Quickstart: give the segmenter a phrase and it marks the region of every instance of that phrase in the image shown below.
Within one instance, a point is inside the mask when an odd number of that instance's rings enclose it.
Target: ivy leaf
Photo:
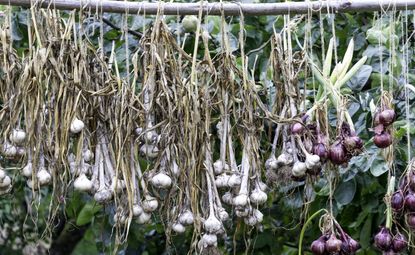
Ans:
[[[371,172],[373,176],[377,177],[383,174],[388,171],[388,168],[383,159],[379,154],[378,157],[375,158],[370,168],[370,172]]]
[[[352,180],[345,182],[341,183],[335,191],[334,193],[334,197],[338,204],[343,205],[349,204],[353,199],[355,195],[356,191],[356,184],[354,180]]]
[[[85,204],[85,205],[80,212],[76,220],[76,224],[79,226],[85,225],[91,222],[92,220],[92,219],[97,212],[101,210],[102,206],[94,203],[87,203],[89,204]]]
[[[372,67],[368,65],[363,65],[359,70],[347,83],[348,86],[354,91],[361,91],[369,79],[371,74],[372,74]]]

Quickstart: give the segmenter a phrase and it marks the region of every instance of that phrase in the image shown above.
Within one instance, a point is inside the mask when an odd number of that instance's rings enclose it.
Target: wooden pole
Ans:
[[[157,3],[104,0],[43,0],[36,3],[43,8],[54,8],[62,10],[87,9],[96,10],[100,10],[111,13],[124,13],[127,11],[131,14],[146,14],[150,15],[155,14],[162,9],[165,15],[196,15],[202,7],[204,15],[221,15],[222,11],[227,16],[238,16],[241,12],[245,15],[249,16],[268,15],[299,14],[305,14],[311,11],[324,13],[331,12],[339,13],[348,12],[364,12],[379,11],[408,10],[415,9],[415,0],[339,0],[319,1],[297,2],[265,3],[210,3],[204,2],[203,5],[200,3]],[[35,0],[0,0],[0,5],[7,5],[27,7],[31,7]]]

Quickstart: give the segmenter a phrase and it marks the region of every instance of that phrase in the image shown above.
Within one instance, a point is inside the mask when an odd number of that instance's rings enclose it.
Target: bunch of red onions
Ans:
[[[406,250],[408,242],[405,236],[399,232],[393,235],[389,229],[385,227],[382,227],[378,233],[376,234],[374,238],[375,246],[385,254],[398,254]]]
[[[344,122],[341,127],[340,133],[335,141],[331,146],[329,152],[329,158],[332,163],[338,165],[342,165],[346,163],[354,156],[360,154],[361,150],[362,150],[363,144],[362,140],[358,137],[348,124]]]
[[[377,147],[381,148],[385,148],[391,145],[393,141],[391,133],[391,126],[393,123],[395,119],[396,115],[394,110],[393,109],[385,108],[385,109],[376,113],[374,119],[374,132],[375,134],[374,139],[374,143]]]
[[[316,240],[312,242],[311,246],[311,250],[313,254],[317,255],[330,254],[354,254],[360,247],[359,243],[348,235],[337,223],[336,225],[336,229],[338,233],[338,238],[335,233],[328,233],[324,234]]]
[[[415,230],[415,172],[411,169],[405,177],[401,183],[399,189],[392,194],[391,199],[391,206],[397,217],[401,217],[402,215],[406,215],[406,224],[410,229]]]

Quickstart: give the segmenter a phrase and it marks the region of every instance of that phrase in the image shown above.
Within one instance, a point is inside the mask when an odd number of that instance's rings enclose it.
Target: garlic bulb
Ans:
[[[144,144],[140,149],[140,153],[144,156],[145,156],[150,159],[154,159],[157,158],[159,151],[158,147],[154,145],[148,144]]]
[[[25,141],[26,137],[26,132],[21,129],[13,129],[11,133],[9,138],[11,142],[17,145],[19,145],[23,143]]]
[[[300,161],[298,161],[293,165],[292,170],[292,172],[293,176],[297,177],[301,177],[305,175],[306,173],[307,168],[305,163]]]
[[[216,233],[222,228],[222,224],[221,223],[215,216],[216,215],[210,214],[208,218],[204,221],[203,226],[205,231],[209,233]]]
[[[229,215],[224,208],[220,207],[222,208],[218,208],[218,212],[219,218],[222,222],[227,220],[229,219]]]
[[[17,151],[16,152],[17,156],[21,156],[21,157],[25,155],[26,153],[26,149],[23,147],[17,147]]]
[[[217,246],[217,236],[214,234],[207,234],[207,233],[203,235],[201,241],[200,240],[200,245],[204,248],[211,246]]]
[[[277,170],[278,168],[278,163],[279,163],[277,159],[276,160],[275,156],[271,156],[270,158],[266,160],[265,164],[265,168],[268,170]]]
[[[97,201],[99,203],[103,203],[107,202],[112,199],[112,195],[111,191],[106,188],[104,188],[102,189],[97,191],[94,196],[95,201]]]
[[[186,225],[190,225],[193,224],[194,220],[194,218],[193,213],[189,210],[187,209],[179,215],[178,220],[179,223],[186,226]]]
[[[258,187],[257,187],[253,190],[252,191],[250,197],[250,201],[253,203],[258,205],[261,204],[265,203],[267,200],[267,194]]]
[[[23,167],[22,171],[22,175],[28,178],[31,178],[32,177],[33,167],[32,163],[28,162],[30,163],[27,163],[25,167]]]
[[[80,132],[84,129],[85,125],[84,122],[75,117],[72,121],[70,125],[70,132],[76,134]]]
[[[156,210],[158,206],[158,202],[157,199],[149,195],[147,195],[142,203],[143,210],[146,212],[152,212]]]
[[[306,161],[305,161],[307,169],[311,169],[315,167],[320,161],[320,157],[317,155],[308,154],[306,157]]]
[[[0,181],[1,181],[7,176],[5,171],[3,171],[5,170],[0,167]]]
[[[36,176],[39,184],[41,186],[49,184],[52,178],[52,177],[48,171],[43,167],[41,167],[39,171],[38,171]]]
[[[226,174],[221,174],[217,176],[216,175],[215,184],[217,188],[221,188],[228,187],[229,179],[230,181],[230,176]]]
[[[121,192],[126,187],[125,182],[124,180],[118,179],[114,176],[111,183],[111,188],[109,188],[113,191]]]
[[[74,182],[74,186],[75,190],[82,191],[91,191],[93,187],[93,185],[92,181],[89,180],[85,174],[81,174],[80,176],[76,178]]]
[[[245,207],[243,206],[247,205],[248,201],[248,196],[245,194],[241,194],[237,195],[234,199],[233,197],[233,205],[241,207]]]
[[[277,160],[278,164],[287,165],[288,165],[292,164],[293,160],[293,158],[291,154],[286,153],[282,153],[281,156],[280,154]]]
[[[144,136],[145,140],[146,143],[149,144],[154,144],[156,143],[158,139],[158,135],[156,131],[154,130],[149,130],[151,131],[147,131]]]
[[[11,184],[11,179],[7,174],[0,183],[0,188],[2,188],[9,187]]]
[[[133,211],[133,216],[136,217],[137,217],[143,213],[143,210],[141,206],[137,204],[134,204],[132,209]]]
[[[120,213],[116,212],[118,213],[115,213],[113,217],[115,225],[116,224],[125,224],[127,220],[127,218],[124,214]]]
[[[248,207],[245,207],[241,208],[237,208],[235,211],[236,216],[241,218],[246,217],[247,217],[249,213],[249,209]]]
[[[172,230],[177,233],[179,233],[177,234],[183,233],[185,232],[185,228],[182,224],[178,223],[174,223],[172,226]]]
[[[242,177],[238,174],[232,174],[230,177],[228,182],[228,186],[232,188],[241,185],[242,179]]]
[[[213,165],[214,169],[214,173],[217,175],[221,174],[225,171],[229,171],[229,169],[230,169],[228,164],[222,162],[222,160],[218,159],[220,160],[215,161]]]
[[[3,145],[2,149],[2,153],[3,151],[4,156],[9,157],[15,157],[17,153],[17,147],[6,141]]]
[[[87,149],[83,151],[83,158],[85,162],[91,162],[89,161],[93,160],[94,156],[94,154],[91,150]]]
[[[140,224],[144,224],[149,222],[151,218],[151,214],[144,212],[143,212],[138,216],[137,221]]]
[[[229,205],[232,205],[233,203],[233,196],[231,192],[225,192],[222,196],[222,201],[225,203]]]
[[[159,188],[168,188],[170,187],[172,183],[172,179],[169,176],[162,172],[159,172],[159,173],[152,177],[151,179],[151,183],[154,187]]]
[[[244,218],[244,221],[247,225],[252,226],[256,225],[257,224],[262,222],[263,220],[263,214],[258,210],[257,209],[253,209],[252,213],[253,214],[248,217]]]

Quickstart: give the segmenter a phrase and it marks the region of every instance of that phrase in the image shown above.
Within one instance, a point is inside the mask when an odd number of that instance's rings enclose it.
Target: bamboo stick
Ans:
[[[37,3],[43,8],[49,7],[64,10],[83,9],[100,10],[111,13],[125,13],[127,9],[129,14],[155,14],[162,8],[165,15],[197,15],[201,7],[205,15],[221,15],[222,10],[225,16],[238,16],[242,11],[246,16],[267,15],[298,14],[307,14],[309,11],[327,13],[328,11],[341,13],[344,12],[362,12],[379,11],[408,10],[415,9],[415,0],[342,0],[320,1],[298,2],[264,3],[204,3],[203,6],[199,3],[159,3],[137,2],[105,0],[90,0],[86,1],[70,0],[44,0]],[[0,0],[0,5],[9,5],[16,6],[29,7],[33,4],[31,0]]]

